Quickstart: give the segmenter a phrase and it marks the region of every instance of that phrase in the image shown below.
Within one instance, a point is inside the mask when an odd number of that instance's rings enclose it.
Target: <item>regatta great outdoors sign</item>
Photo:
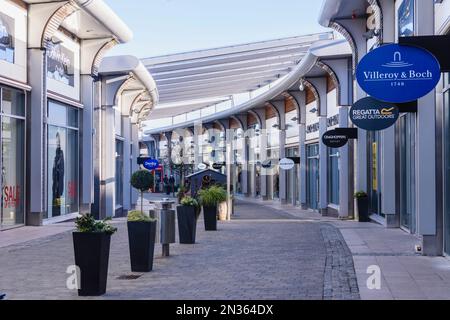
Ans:
[[[379,131],[387,129],[395,124],[399,117],[399,110],[397,106],[393,104],[376,100],[376,99],[369,97],[360,100],[353,105],[350,111],[350,120],[359,128],[369,131]]]
[[[359,84],[364,91],[371,96],[379,100],[394,103],[402,103],[416,100],[424,96],[433,90],[437,86],[441,75],[439,61],[428,51],[418,47],[391,44],[382,46],[369,53],[362,59],[357,68],[356,76]]]

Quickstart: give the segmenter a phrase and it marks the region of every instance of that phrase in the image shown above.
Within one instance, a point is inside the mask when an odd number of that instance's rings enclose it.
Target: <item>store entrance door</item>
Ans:
[[[319,145],[317,144],[307,146],[307,204],[309,208],[314,210],[318,210],[319,196]]]

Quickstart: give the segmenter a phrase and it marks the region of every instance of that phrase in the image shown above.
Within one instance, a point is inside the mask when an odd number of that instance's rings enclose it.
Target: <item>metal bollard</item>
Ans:
[[[170,256],[170,244],[175,243],[175,210],[172,210],[172,206],[174,202],[167,199],[163,199],[162,201],[156,201],[152,203],[159,205],[154,214],[158,220],[159,232],[157,231],[160,237],[159,241],[162,245],[162,256],[166,257]]]

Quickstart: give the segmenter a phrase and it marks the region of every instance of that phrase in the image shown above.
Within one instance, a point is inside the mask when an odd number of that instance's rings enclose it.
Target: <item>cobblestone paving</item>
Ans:
[[[113,237],[112,242],[107,294],[99,299],[151,299],[166,300],[181,299],[198,300],[221,299],[227,300],[282,299],[290,300],[303,299],[359,299],[352,258],[338,230],[328,224],[307,222],[282,216],[274,210],[254,205],[265,219],[249,219],[256,214],[249,211],[248,206],[239,203],[236,210],[244,220],[235,220],[229,223],[219,223],[219,232],[203,232],[203,220],[198,223],[198,243],[194,245],[171,245],[171,258],[160,258],[161,248],[158,244],[153,273],[143,274],[137,280],[119,280],[119,276],[130,275],[126,225],[124,221],[117,222],[120,231]],[[5,292],[8,299],[78,299],[76,292],[66,289],[66,281],[68,276],[65,272],[68,266],[73,264],[73,247],[71,233],[65,233],[52,237],[16,246],[0,249],[0,292]]]

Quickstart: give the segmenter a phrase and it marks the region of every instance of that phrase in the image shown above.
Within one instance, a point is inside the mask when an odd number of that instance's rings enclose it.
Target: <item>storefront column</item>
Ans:
[[[260,154],[260,160],[263,164],[267,159],[267,141],[268,137],[267,136],[266,117],[265,108],[258,108],[253,110],[258,116],[261,120],[261,124],[260,147],[261,147]],[[268,190],[267,185],[268,175],[272,169],[266,169],[261,166],[260,187],[261,197],[264,201],[268,201]]]
[[[286,128],[285,105],[285,101],[275,101],[271,103],[277,110],[279,117],[279,149],[280,159],[284,159],[286,156]],[[287,171],[280,169],[279,188],[279,194],[280,200],[282,204],[288,204],[287,185]]]
[[[321,142],[319,142],[319,207],[320,213],[324,216],[328,214],[328,147]],[[315,88],[319,96],[319,139],[328,131],[327,114],[327,78],[314,78],[308,80]]]
[[[248,127],[247,120],[247,114],[240,114],[236,116],[239,119],[243,126],[244,135],[242,138],[242,143],[243,147],[242,152],[242,158],[243,164],[242,162],[241,184],[242,194],[247,197],[250,195],[249,178],[249,166],[248,168],[249,158],[247,144],[248,142],[245,133]]]
[[[152,137],[154,141],[153,148],[151,146],[151,141],[149,145],[148,143],[147,145],[149,149],[149,153],[150,157],[154,157],[156,159],[160,159],[160,149],[159,151],[160,145],[160,138],[161,140],[160,134],[153,134]]]
[[[195,159],[194,167],[194,171],[197,172],[198,170],[198,165],[203,162],[203,153],[202,151],[203,147],[203,143],[204,143],[201,138],[203,134],[203,128],[204,130],[203,124],[201,121],[194,123],[194,134],[193,138],[194,146],[194,161]]]
[[[172,161],[172,132],[166,132],[164,134],[167,140],[168,159],[169,161],[170,175],[172,175],[173,174],[172,169],[173,162]]]
[[[339,152],[339,216],[341,218],[346,218],[351,216],[351,202],[353,202],[353,196],[350,191],[352,183],[351,179],[350,168],[351,163],[349,155],[350,149],[349,145],[350,141],[347,145],[341,148]],[[339,108],[339,123],[341,128],[349,128],[349,107],[343,106]]]
[[[101,170],[100,189],[101,187],[100,196],[101,200],[100,209],[100,218],[102,219],[114,216],[115,212],[115,155],[115,110],[112,105],[103,105],[101,113],[102,140],[101,159]]]
[[[436,163],[436,94],[434,90],[426,96],[420,99],[418,103],[417,124],[417,200],[418,226],[419,234],[423,236],[423,254],[427,256],[437,256],[442,254],[443,250],[442,220],[441,215],[437,218],[437,192],[436,181],[442,178],[437,176]],[[417,36],[430,35],[434,35],[434,0],[415,0],[417,14],[416,19],[415,33]]]
[[[91,213],[91,206],[94,201],[94,175],[93,158],[94,124],[93,119],[95,102],[94,101],[94,86],[96,85],[91,75],[81,75],[80,83],[81,85],[81,101],[84,107],[82,111],[82,128],[80,140],[81,141],[80,150],[80,157],[81,161],[80,170],[80,191],[81,195],[80,200],[80,213]]]
[[[141,156],[140,155],[139,136],[139,128],[138,124],[132,123],[131,124],[131,136],[132,146],[131,169],[131,173],[137,172],[139,170],[139,166],[137,162],[137,157]],[[131,210],[135,209],[138,202],[139,194],[137,190],[133,188],[131,188]],[[127,183],[127,180],[125,180],[124,183]],[[129,181],[128,179],[128,184],[130,184]]]
[[[296,100],[299,107],[299,144],[300,164],[300,168],[298,176],[299,197],[300,201],[301,208],[305,210],[307,209],[307,167],[306,146],[305,141],[306,143],[306,96],[304,91],[289,92]]]
[[[33,88],[30,95],[28,111],[28,137],[27,158],[28,168],[27,181],[29,200],[29,210],[27,214],[26,224],[30,226],[41,226],[43,222],[43,217],[47,209],[46,193],[47,187],[46,181],[47,171],[46,164],[47,152],[45,120],[47,116],[47,96],[46,79],[47,61],[44,50],[38,49],[28,49],[28,77],[30,86]]]
[[[396,206],[397,191],[396,184],[396,179],[397,175],[395,163],[396,163],[396,139],[395,126],[394,126],[381,132],[381,186],[382,193],[381,194],[382,213],[386,215],[386,226],[389,228],[396,228],[400,227],[400,215]],[[386,43],[391,43],[395,42],[395,4],[393,1],[381,0],[380,5],[382,11],[383,21],[382,27],[383,31],[383,41]]]
[[[123,196],[123,214],[126,215],[131,209],[131,190],[132,188],[130,183],[132,170],[132,166],[131,161],[135,161],[135,159],[132,159],[132,152],[133,144],[131,118],[127,115],[122,115],[124,145],[123,156],[124,161],[123,166],[123,178],[122,182]]]

